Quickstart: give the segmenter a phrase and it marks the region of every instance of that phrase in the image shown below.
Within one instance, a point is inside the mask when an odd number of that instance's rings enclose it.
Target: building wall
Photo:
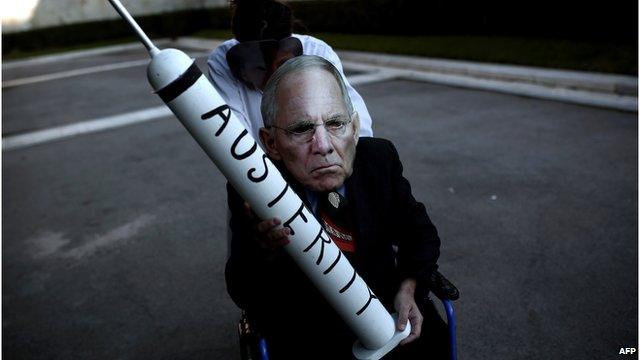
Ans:
[[[2,9],[2,32],[7,33],[91,21],[114,19],[119,16],[107,0],[3,0]],[[155,14],[159,13],[190,9],[222,7],[228,6],[228,0],[120,0],[133,16]]]

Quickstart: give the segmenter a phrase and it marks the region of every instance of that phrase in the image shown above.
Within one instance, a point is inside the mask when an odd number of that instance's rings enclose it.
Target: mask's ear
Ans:
[[[277,148],[275,140],[276,133],[274,130],[276,129],[269,129],[262,127],[259,132],[260,139],[264,146],[268,156],[272,159],[278,161],[282,159]]]
[[[352,127],[353,132],[354,142],[357,145],[359,138],[360,121],[358,112],[354,110],[354,111],[351,116],[352,120],[351,124],[353,128]]]

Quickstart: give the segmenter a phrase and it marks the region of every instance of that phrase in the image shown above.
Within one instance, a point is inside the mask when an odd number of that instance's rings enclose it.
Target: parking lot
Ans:
[[[460,288],[461,298],[457,303],[459,354],[461,359],[503,359],[616,358],[621,347],[637,347],[638,259],[638,135],[637,114],[405,80],[390,80],[357,84],[372,116],[375,135],[395,142],[415,197],[424,203],[442,238],[441,271]],[[52,359],[89,358],[98,359],[239,359],[235,329],[239,312],[226,293],[223,274],[226,251],[226,195],[224,178],[176,119],[169,115],[100,131],[86,131],[2,150],[2,207],[3,353],[7,358]],[[143,48],[3,68],[2,127],[3,142],[40,131],[135,114],[164,105],[147,84]],[[195,56],[205,73],[204,52],[186,49]],[[303,322],[291,325],[294,331],[305,331]],[[132,66],[109,69],[109,65],[128,63]],[[70,70],[95,69],[74,75]]]

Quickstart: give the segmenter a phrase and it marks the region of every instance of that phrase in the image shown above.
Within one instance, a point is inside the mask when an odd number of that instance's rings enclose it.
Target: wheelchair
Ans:
[[[438,271],[434,271],[431,275],[427,284],[428,288],[423,298],[429,301],[429,291],[433,294],[442,302],[446,315],[449,339],[450,359],[457,360],[456,322],[453,302],[459,298],[459,291],[455,286]],[[255,328],[245,310],[243,310],[238,326],[238,333],[240,346],[241,360],[269,360],[267,345],[265,340]]]

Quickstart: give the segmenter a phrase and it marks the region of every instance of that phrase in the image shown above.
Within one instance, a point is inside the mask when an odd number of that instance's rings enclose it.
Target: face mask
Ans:
[[[227,52],[226,56],[227,62],[234,76],[248,87],[255,90],[261,90],[275,70],[286,61],[294,57],[302,55],[302,45],[299,39],[292,37],[288,37],[278,41],[274,39],[242,42],[234,46]]]

